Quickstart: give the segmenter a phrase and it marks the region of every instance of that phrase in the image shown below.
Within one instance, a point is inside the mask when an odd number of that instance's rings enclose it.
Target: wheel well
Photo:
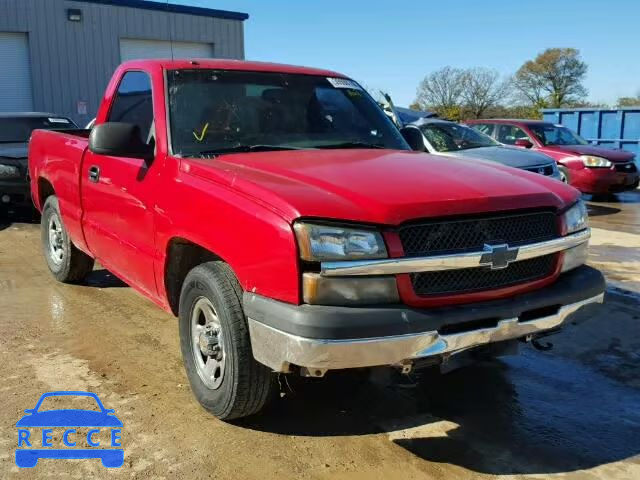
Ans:
[[[167,250],[167,256],[164,279],[168,301],[172,311],[176,316],[178,313],[180,295],[183,283],[190,270],[199,265],[206,262],[220,260],[222,259],[212,252],[201,246],[184,239],[177,238],[171,241]]]
[[[39,207],[41,211],[45,202],[48,197],[55,194],[52,184],[46,179],[41,176],[38,180],[38,195]]]

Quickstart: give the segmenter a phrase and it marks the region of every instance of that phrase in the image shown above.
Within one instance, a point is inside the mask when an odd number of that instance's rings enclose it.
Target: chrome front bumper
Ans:
[[[326,370],[355,368],[390,365],[406,365],[417,359],[446,354],[455,354],[474,347],[501,341],[515,339],[537,334],[560,327],[571,314],[586,305],[603,302],[604,294],[602,294],[560,307],[555,314],[521,321],[519,317],[500,320],[495,327],[479,329],[452,334],[440,334],[436,331],[372,338],[344,339],[316,339],[297,336],[266,325],[249,317],[249,326],[253,352],[255,359],[275,371],[286,373],[290,371],[290,364],[306,368],[312,375],[321,376]]]

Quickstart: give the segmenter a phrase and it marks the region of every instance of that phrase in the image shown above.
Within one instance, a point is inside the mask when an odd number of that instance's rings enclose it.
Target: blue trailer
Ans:
[[[636,158],[640,158],[640,106],[611,109],[578,108],[574,109],[541,109],[544,121],[561,124],[577,132],[584,138],[595,144],[607,147],[624,149],[636,154]]]

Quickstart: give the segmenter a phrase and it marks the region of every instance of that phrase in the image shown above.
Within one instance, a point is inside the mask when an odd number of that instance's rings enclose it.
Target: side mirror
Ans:
[[[31,414],[34,413],[34,409],[26,409],[23,411],[27,414]]]
[[[522,139],[516,139],[515,144],[515,146],[526,148],[531,148],[534,146],[533,145],[528,139],[524,139],[520,138]]]
[[[400,129],[400,132],[411,148],[412,150],[416,151],[425,152],[426,148],[423,137],[422,133],[417,127],[413,126],[408,126]]]
[[[151,160],[154,155],[154,148],[142,141],[139,127],[133,124],[116,122],[110,122],[94,126],[89,137],[89,149],[94,153],[102,155],[131,158],[138,158],[146,160]]]

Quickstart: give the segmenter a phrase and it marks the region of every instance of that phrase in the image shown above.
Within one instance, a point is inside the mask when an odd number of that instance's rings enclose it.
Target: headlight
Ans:
[[[595,156],[587,155],[581,155],[580,157],[586,167],[593,168],[608,168],[612,166],[612,162],[604,158]]]
[[[295,224],[294,228],[299,245],[301,258],[308,261],[331,261],[387,258],[388,256],[382,235],[377,231],[344,227],[319,225],[301,222]]]
[[[575,205],[565,212],[564,217],[567,230],[567,234],[573,233],[588,228],[588,212],[585,203],[580,199]]]
[[[20,173],[19,169],[15,166],[11,165],[0,164],[0,178],[18,178],[20,177]]]

